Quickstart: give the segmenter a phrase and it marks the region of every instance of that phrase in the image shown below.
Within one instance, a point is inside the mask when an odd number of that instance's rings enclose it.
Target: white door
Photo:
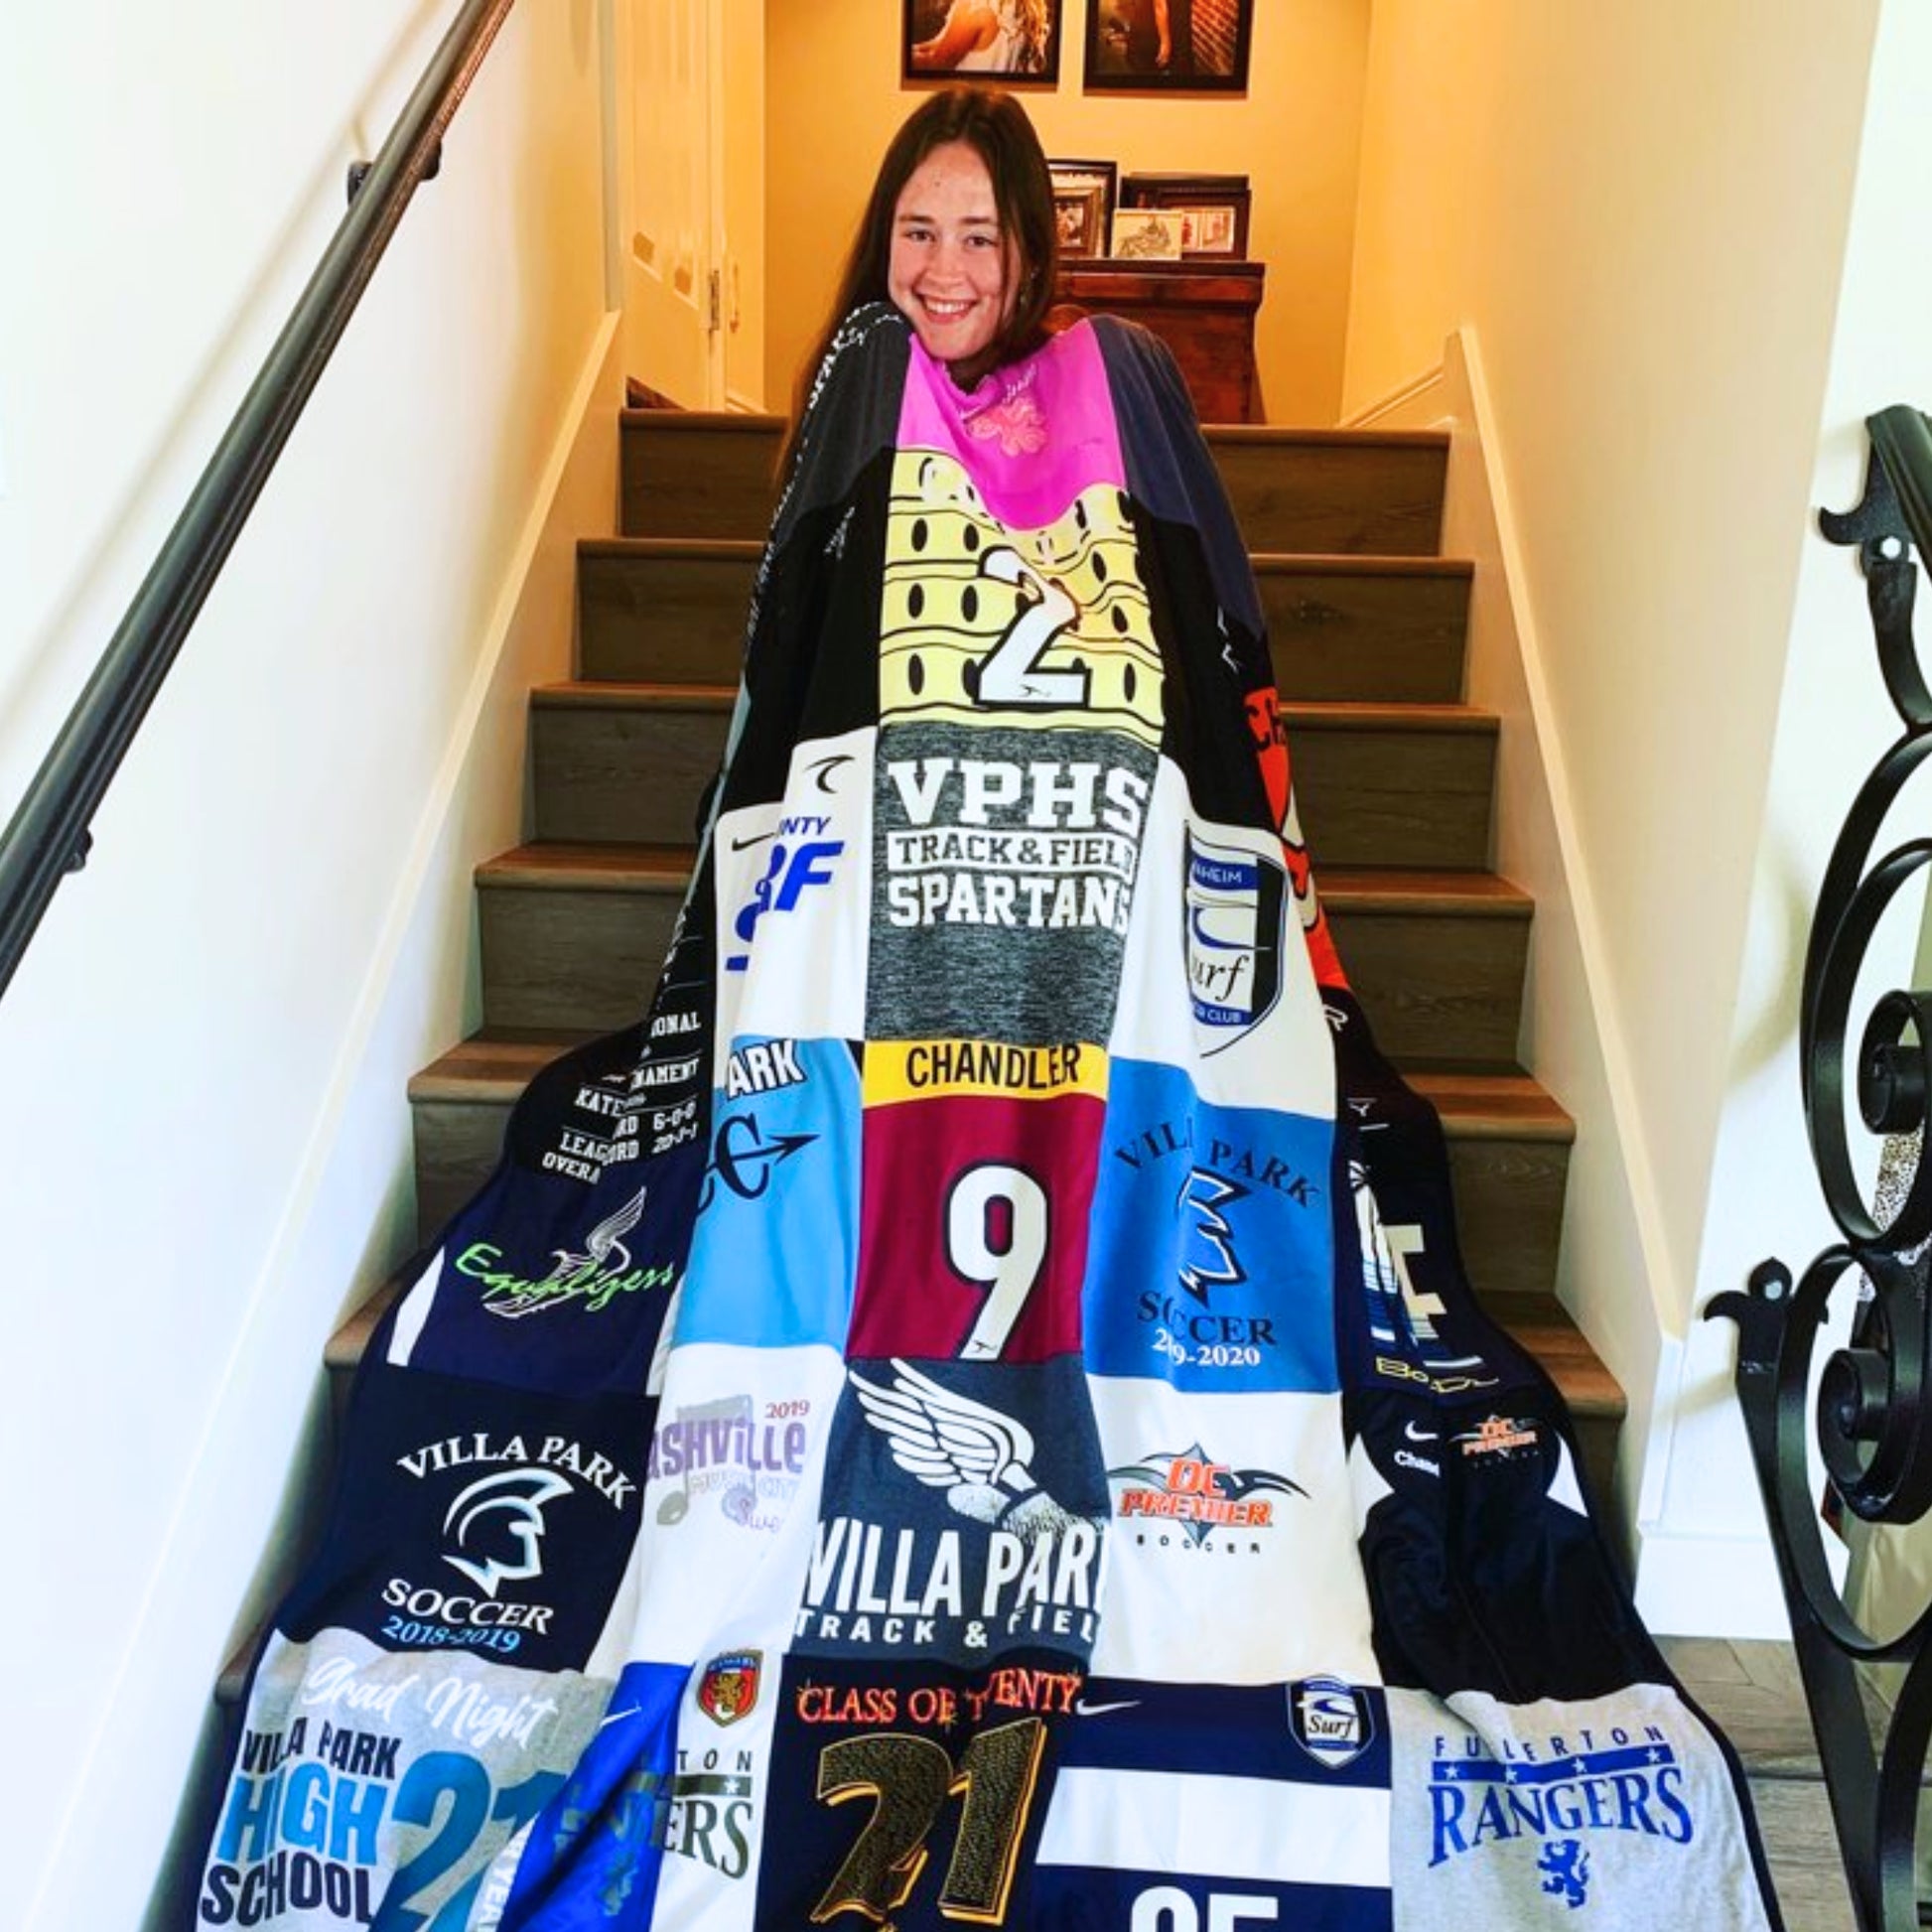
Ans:
[[[623,253],[625,372],[688,408],[718,408],[724,402],[722,190],[723,0],[634,0],[629,10],[626,177],[629,232]]]

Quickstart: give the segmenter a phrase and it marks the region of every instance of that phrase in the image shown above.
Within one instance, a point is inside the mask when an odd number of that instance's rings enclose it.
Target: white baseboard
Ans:
[[[1791,1634],[1769,1537],[1747,1538],[1647,1531],[1642,1533],[1636,1598],[1638,1612],[1654,1635],[1688,1635],[1789,1641]]]
[[[1433,428],[1441,425],[1446,370],[1440,365],[1417,375],[1379,399],[1352,413],[1338,426],[1348,429],[1385,428]]]

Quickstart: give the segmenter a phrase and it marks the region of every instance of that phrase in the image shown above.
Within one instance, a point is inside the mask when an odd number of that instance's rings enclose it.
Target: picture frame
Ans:
[[[1205,91],[1246,92],[1256,0],[1088,0],[1083,83],[1086,90]]]
[[[1251,204],[1249,178],[1244,175],[1138,173],[1127,176],[1120,184],[1121,207],[1174,209],[1183,215],[1182,255],[1186,259],[1247,260]]]
[[[1060,253],[1064,259],[1085,259],[1106,254],[1117,198],[1118,164],[1103,160],[1048,160]]]
[[[1008,87],[1056,86],[1058,82],[1063,0],[901,0],[900,66],[901,81],[950,83],[959,79],[984,80]]]
[[[1180,210],[1120,207],[1115,213],[1111,230],[1110,257],[1117,261],[1179,261],[1182,257],[1183,216]]]

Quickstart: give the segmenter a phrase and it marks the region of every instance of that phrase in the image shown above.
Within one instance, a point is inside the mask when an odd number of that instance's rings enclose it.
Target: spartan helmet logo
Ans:
[[[1187,830],[1184,859],[1185,956],[1195,1021],[1221,1036],[1205,1051],[1220,1052],[1252,1031],[1274,1009],[1282,990],[1282,947],[1288,888],[1285,868],[1253,851],[1204,841]]]
[[[536,1578],[542,1571],[540,1542],[545,1532],[544,1507],[572,1490],[570,1482],[553,1470],[526,1466],[486,1476],[465,1487],[451,1503],[442,1526],[457,1550],[475,1553],[471,1556],[445,1553],[443,1560],[473,1581],[483,1593],[493,1598],[501,1582]]]

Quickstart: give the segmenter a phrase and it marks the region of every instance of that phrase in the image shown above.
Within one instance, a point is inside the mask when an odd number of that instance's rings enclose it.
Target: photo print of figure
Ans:
[[[1094,0],[1088,16],[1085,79],[1087,88],[1130,87],[1239,90],[1246,87],[1254,0]]]
[[[905,0],[902,71],[906,79],[947,75],[999,75],[1010,81],[1051,81],[1057,79],[1059,0]]]

